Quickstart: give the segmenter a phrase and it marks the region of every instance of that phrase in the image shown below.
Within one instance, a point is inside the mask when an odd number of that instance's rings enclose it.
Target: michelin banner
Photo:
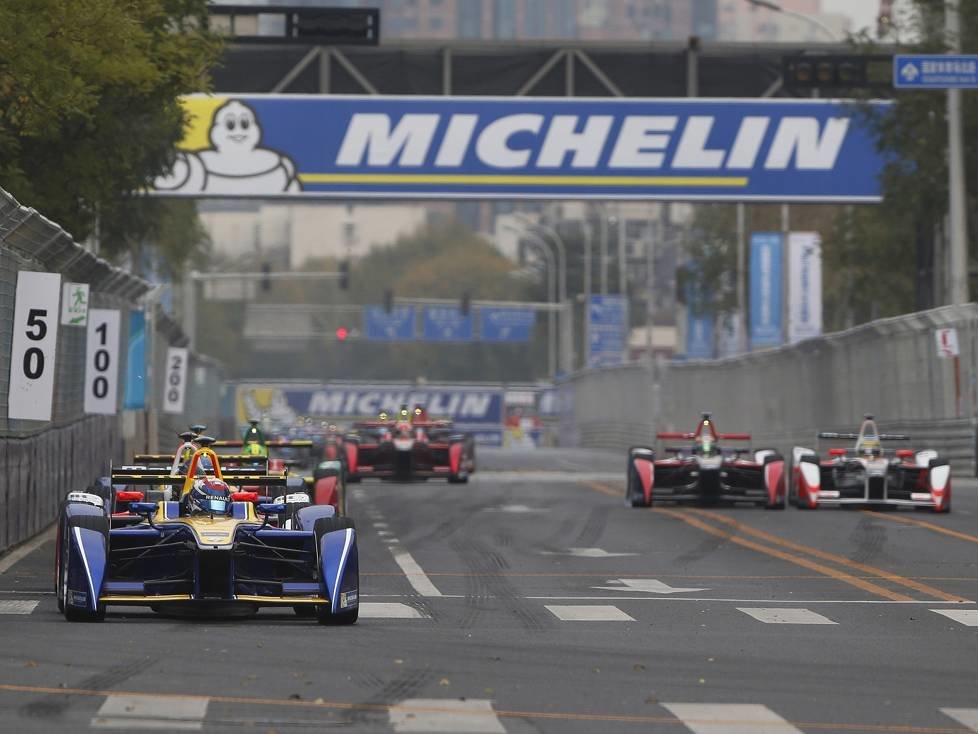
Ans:
[[[159,195],[276,197],[570,198],[874,202],[880,200],[879,176],[883,163],[864,117],[853,104],[829,100],[640,99],[593,99],[278,95],[192,96],[182,99],[188,122],[172,171],[156,180],[152,192]],[[874,114],[888,114],[888,102],[871,105]]]
[[[822,335],[822,259],[820,234],[813,232],[794,232],[789,234],[788,245],[788,294],[789,300],[788,323],[788,338],[791,343]]]

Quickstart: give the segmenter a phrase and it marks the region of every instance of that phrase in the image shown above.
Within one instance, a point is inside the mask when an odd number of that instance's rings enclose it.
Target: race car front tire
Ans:
[[[641,480],[630,460],[629,467],[626,496],[628,504],[634,508],[648,507],[652,505],[652,497],[650,496],[647,500],[642,489]]]

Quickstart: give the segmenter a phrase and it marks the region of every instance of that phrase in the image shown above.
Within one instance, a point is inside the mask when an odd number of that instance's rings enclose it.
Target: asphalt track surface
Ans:
[[[745,734],[757,732],[884,732],[931,734],[978,731],[978,503],[978,482],[957,479],[951,516],[907,511],[718,509],[625,507],[622,497],[624,458],[615,454],[555,450],[480,452],[480,474],[466,487],[433,482],[406,485],[367,482],[352,488],[350,510],[359,527],[363,611],[356,627],[327,628],[285,613],[263,612],[251,620],[179,620],[126,609],[111,610],[103,624],[68,624],[57,612],[51,589],[53,547],[49,540],[19,559],[0,557],[0,731],[180,731],[551,732],[695,732],[699,734]]]

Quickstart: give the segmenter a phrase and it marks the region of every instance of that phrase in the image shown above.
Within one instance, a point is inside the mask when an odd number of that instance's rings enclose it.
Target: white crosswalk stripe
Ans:
[[[757,734],[761,732],[772,734],[802,734],[800,730],[765,706],[757,704],[713,704],[665,703],[661,704],[681,721],[693,734]]]
[[[201,730],[210,699],[203,697],[161,696],[149,695],[112,695],[107,697],[91,722],[92,728],[139,730],[179,730],[184,731]]]
[[[544,605],[547,609],[559,619],[563,621],[635,621],[635,619],[615,606],[611,605]]]
[[[32,613],[38,605],[39,602],[35,600],[4,600],[0,602],[0,614],[7,615],[27,615]]]
[[[974,708],[940,708],[941,712],[959,722],[959,723],[975,732],[978,732],[978,709]]]
[[[429,617],[418,610],[406,604],[397,602],[361,602],[359,606],[359,618],[366,618],[397,619],[424,619]]]
[[[930,611],[946,617],[967,626],[975,627],[978,626],[978,610],[972,609],[931,609]]]
[[[738,610],[766,624],[827,625],[836,625],[834,621],[820,614],[804,608],[738,608]]]
[[[474,734],[505,734],[505,730],[493,710],[492,701],[483,699],[406,699],[390,709],[389,716],[391,724],[395,732]]]

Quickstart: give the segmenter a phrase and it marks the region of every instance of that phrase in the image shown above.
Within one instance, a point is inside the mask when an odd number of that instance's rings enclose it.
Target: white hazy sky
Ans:
[[[879,0],[822,0],[821,4],[824,12],[831,13],[839,13],[852,18],[852,30],[857,31],[867,26],[875,30],[877,16],[879,11]]]

